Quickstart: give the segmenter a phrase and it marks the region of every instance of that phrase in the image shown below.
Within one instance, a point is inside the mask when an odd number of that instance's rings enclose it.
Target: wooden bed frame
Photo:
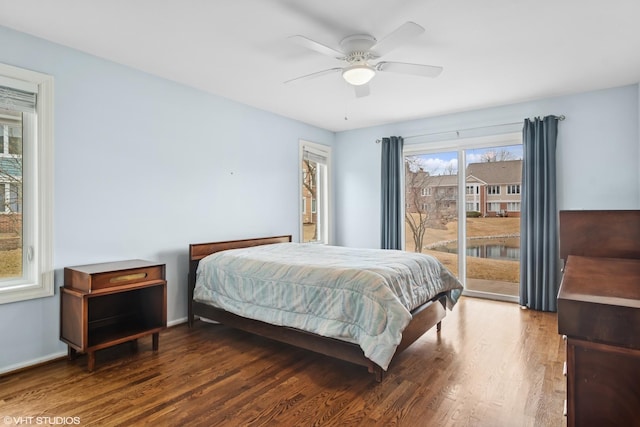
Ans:
[[[188,305],[188,321],[189,327],[193,326],[195,316],[206,318],[248,332],[353,363],[367,367],[369,372],[374,374],[376,381],[381,382],[383,377],[383,369],[379,366],[364,356],[362,349],[356,344],[325,337],[293,328],[273,325],[263,322],[242,317],[203,303],[193,300],[197,268],[200,260],[210,254],[225,250],[277,243],[292,242],[291,235],[196,244],[189,245]],[[396,355],[409,346],[435,325],[438,332],[441,328],[441,321],[446,315],[446,298],[445,294],[440,294],[411,312],[413,318],[404,331],[401,343],[396,350]]]

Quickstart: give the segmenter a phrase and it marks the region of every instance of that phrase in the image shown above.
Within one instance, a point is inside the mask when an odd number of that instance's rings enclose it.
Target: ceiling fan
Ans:
[[[320,53],[347,62],[346,66],[327,69],[291,79],[283,83],[287,83],[314,78],[334,73],[341,72],[342,76],[346,82],[353,86],[357,97],[369,96],[370,91],[368,83],[378,72],[391,72],[430,77],[436,77],[442,72],[443,68],[439,66],[435,66],[400,62],[381,61],[376,63],[371,63],[411,39],[423,33],[425,29],[416,23],[408,21],[399,27],[380,41],[371,35],[359,34],[346,37],[340,42],[340,50],[325,45],[300,35],[290,36],[291,40],[302,46]]]

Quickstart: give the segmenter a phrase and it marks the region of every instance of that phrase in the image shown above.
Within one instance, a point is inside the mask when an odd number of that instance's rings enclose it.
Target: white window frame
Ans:
[[[500,210],[500,202],[488,202],[487,205],[487,211],[490,212],[499,212]]]
[[[500,185],[488,185],[487,188],[487,195],[500,195],[501,193]]]
[[[50,296],[54,295],[53,238],[53,159],[54,126],[53,117],[54,81],[52,76],[0,63],[0,84],[11,87],[31,87],[37,89],[36,116],[36,127],[32,145],[26,144],[23,148],[23,189],[23,278],[9,279],[0,280],[0,304]]]
[[[511,184],[507,185],[507,194],[512,195],[517,195],[521,194],[521,185],[519,184]]]
[[[313,154],[326,158],[326,173],[321,174],[319,178],[321,183],[316,200],[316,205],[318,222],[322,221],[320,228],[319,240],[313,243],[320,244],[331,244],[332,229],[331,206],[331,196],[332,192],[331,171],[331,147],[324,145],[304,140],[299,140],[299,147],[298,170],[301,167],[305,150]],[[299,218],[299,241],[304,242],[304,219],[301,215]],[[303,197],[303,189],[302,174],[298,172],[299,182],[299,197]]]
[[[475,211],[473,212],[478,212],[479,210],[479,202],[466,202],[466,211],[468,212]]]

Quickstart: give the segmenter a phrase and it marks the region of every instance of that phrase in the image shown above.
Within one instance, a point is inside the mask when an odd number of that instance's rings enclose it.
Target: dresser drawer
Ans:
[[[640,334],[634,333],[640,326],[640,287],[638,283],[640,276],[640,259],[622,259],[570,256],[568,260],[558,294],[558,332],[573,338],[640,350]]]
[[[75,267],[68,267],[64,269],[64,277],[65,287],[70,288],[89,293],[102,290],[147,282],[163,281],[165,276],[165,268],[164,264],[157,264],[146,261],[137,260],[123,262],[94,264]]]

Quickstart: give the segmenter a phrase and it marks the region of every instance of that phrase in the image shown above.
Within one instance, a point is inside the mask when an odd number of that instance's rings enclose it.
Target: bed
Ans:
[[[196,316],[366,367],[380,382],[393,356],[403,350],[434,326],[439,331],[447,308],[452,309],[461,294],[462,286],[449,271],[433,257],[408,252],[368,249],[356,249],[321,245],[292,243],[291,235],[194,244],[189,245],[188,322],[191,327]]]

